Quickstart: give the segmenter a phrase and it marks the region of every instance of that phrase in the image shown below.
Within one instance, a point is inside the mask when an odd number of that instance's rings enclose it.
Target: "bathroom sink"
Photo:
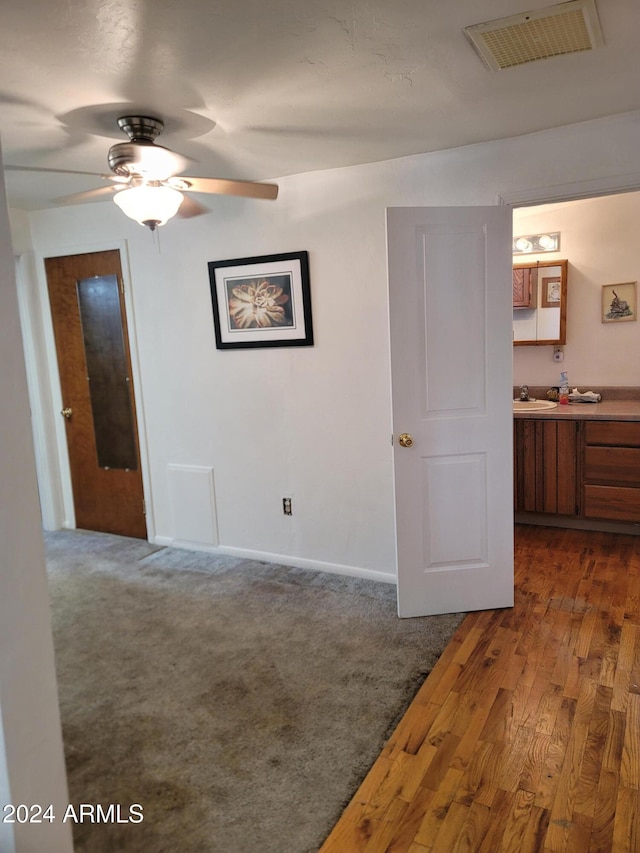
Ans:
[[[527,400],[529,401],[513,400],[513,412],[537,411],[541,411],[556,408],[558,404],[555,402],[547,400]]]

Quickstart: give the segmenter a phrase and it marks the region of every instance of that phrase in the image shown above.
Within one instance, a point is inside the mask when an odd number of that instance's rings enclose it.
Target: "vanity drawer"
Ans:
[[[640,489],[625,487],[590,485],[584,485],[584,516],[597,519],[632,522],[640,523]]]
[[[594,446],[585,446],[583,478],[590,483],[601,483],[615,485],[626,485],[640,487],[640,448],[628,447]]]
[[[586,421],[585,426],[585,444],[640,447],[640,422],[608,421]]]

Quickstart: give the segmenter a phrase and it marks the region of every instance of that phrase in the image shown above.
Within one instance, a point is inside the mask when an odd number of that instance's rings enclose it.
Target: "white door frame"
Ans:
[[[513,207],[521,207],[563,202],[636,191],[640,190],[640,172],[631,174],[606,178],[600,178],[555,185],[515,190],[504,191],[497,194],[497,203],[501,205],[509,205]]]

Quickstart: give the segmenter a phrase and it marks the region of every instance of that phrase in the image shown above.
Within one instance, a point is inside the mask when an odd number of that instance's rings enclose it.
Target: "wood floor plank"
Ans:
[[[547,734],[551,735],[555,726],[555,722],[561,706],[563,698],[560,685],[556,685],[550,684],[542,696],[538,705],[534,730],[540,734]]]
[[[411,754],[416,754],[422,746],[430,729],[441,710],[441,706],[434,703],[429,703],[425,705],[421,703],[416,703],[411,705],[411,713],[405,715],[390,738],[387,745],[389,749],[389,757],[392,761],[399,752],[405,752]]]
[[[530,792],[538,796],[541,788],[543,775],[549,773],[548,755],[551,744],[551,735],[535,732],[530,745],[518,783],[520,789]],[[558,774],[561,768],[561,759],[558,763]],[[561,758],[561,752],[558,757]]]
[[[526,663],[526,657],[522,655],[518,654],[514,651],[509,657],[506,663],[505,672],[503,679],[500,686],[504,689],[513,691],[517,686],[521,678],[524,667]]]
[[[619,773],[624,742],[626,718],[626,713],[611,709],[609,713],[609,724],[607,730],[607,735],[603,749],[601,766],[603,770],[609,771],[615,773]]]
[[[530,792],[517,789],[514,795],[510,811],[507,817],[504,833],[496,850],[502,853],[520,853],[523,841],[529,822],[531,811],[534,804],[534,795]]]
[[[321,853],[494,853],[638,853],[640,849],[640,537],[518,525],[516,529],[515,601],[513,609],[468,614],[322,848]]]
[[[584,817],[592,817],[594,812],[599,780],[602,767],[604,750],[607,740],[610,717],[610,708],[613,690],[598,684],[596,688],[596,694],[583,755],[579,779],[575,795],[574,810]]]
[[[600,776],[593,818],[591,834],[588,849],[589,853],[604,853],[613,849],[613,837],[618,791],[618,773],[602,769]]]
[[[432,846],[432,853],[451,853],[466,823],[469,812],[469,808],[454,800],[449,807],[447,814]]]
[[[513,715],[513,692],[499,687],[496,697],[487,715],[486,721],[479,735],[479,739],[484,742],[499,743],[503,743],[508,740],[511,728],[511,722]]]
[[[497,794],[492,809],[492,819],[485,834],[476,850],[476,853],[496,853],[499,847],[506,826],[507,820],[511,810],[514,794],[501,790]]]
[[[384,810],[387,803],[396,799],[400,799],[406,802],[410,802],[417,790],[427,768],[437,753],[437,749],[428,746],[423,755],[412,755],[408,753],[398,753],[391,764],[388,772],[378,788],[369,798],[372,805]]]
[[[498,784],[501,789],[514,793],[518,788],[520,779],[525,767],[535,734],[533,729],[521,727],[518,731],[514,740],[504,752],[504,756],[498,779]]]
[[[545,837],[547,832],[550,812],[535,805],[533,805],[530,811],[529,820],[521,842],[521,850],[517,853],[538,853],[542,850]]]
[[[625,730],[620,771],[620,783],[622,787],[636,790],[640,790],[640,695],[634,693],[629,696],[629,702],[626,717]]]
[[[449,770],[435,792],[416,835],[414,840],[419,843],[431,848],[435,841],[449,809],[455,798],[462,776],[462,771],[456,770]]]
[[[618,793],[614,823],[613,840],[612,850],[616,853],[636,853],[640,848],[640,835],[638,817],[640,811],[639,790],[620,787]]]
[[[491,809],[487,806],[475,802],[468,808],[466,819],[461,829],[450,850],[450,853],[471,853],[478,850],[487,832],[492,816]]]
[[[429,789],[419,787],[404,813],[402,821],[396,827],[395,832],[389,844],[387,853],[407,853],[412,847],[415,836],[423,820],[435,793]]]
[[[461,738],[451,761],[451,766],[456,769],[466,770],[478,746],[480,734],[484,728],[498,691],[497,681],[489,681],[486,688],[480,696],[476,704],[475,712],[469,723],[466,731]]]
[[[414,841],[406,853],[430,853],[430,848],[424,846]]]
[[[586,853],[589,845],[592,832],[592,819],[590,816],[575,812],[571,824],[567,831],[566,838],[566,850]]]
[[[504,748],[503,744],[485,743],[479,743],[474,752],[473,757],[464,773],[455,799],[465,805],[471,806],[474,802],[487,807],[491,806],[498,790],[498,771],[501,766]]]
[[[396,831],[397,824],[402,823],[405,814],[408,808],[408,804],[404,801],[396,799],[392,799],[376,829],[372,834],[364,849],[364,853],[386,853],[390,843]]]
[[[421,786],[437,791],[447,774],[451,760],[460,741],[458,736],[449,733],[444,736],[441,742],[421,781]]]
[[[635,660],[635,652],[638,638],[639,630],[638,626],[630,622],[625,621],[622,626],[621,631],[620,645],[618,654],[616,671],[614,679],[614,687],[619,687],[628,692],[631,674]]]

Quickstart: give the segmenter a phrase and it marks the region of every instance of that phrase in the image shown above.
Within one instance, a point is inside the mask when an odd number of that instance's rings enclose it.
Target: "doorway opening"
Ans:
[[[637,222],[640,211],[640,191],[630,191],[525,207],[515,207],[513,211],[513,236],[560,231],[560,246],[558,252],[513,257],[518,263],[566,259],[568,263],[568,279],[566,344],[562,349],[562,362],[554,361],[553,346],[514,346],[513,363],[513,385],[543,386],[548,387],[558,385],[561,370],[567,372],[570,386],[585,391],[600,387],[640,385],[640,371],[637,360],[628,356],[638,349],[638,326],[632,322],[612,326],[603,321],[603,288],[614,284],[635,282],[640,276],[640,256],[637,250]]]

